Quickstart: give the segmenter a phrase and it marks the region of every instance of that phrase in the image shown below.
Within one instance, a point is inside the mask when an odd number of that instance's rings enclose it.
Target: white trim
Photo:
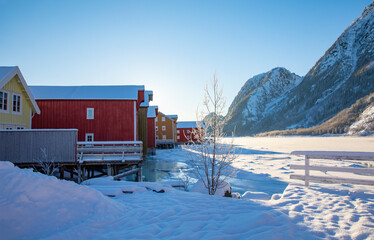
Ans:
[[[134,141],[137,141],[137,137],[136,139],[137,133],[136,135],[137,129],[137,116],[136,105],[136,101],[134,101]]]
[[[22,115],[22,94],[16,92],[12,92],[12,114],[18,115]],[[16,97],[20,97],[20,102],[19,100],[20,107],[20,111],[18,112],[19,111],[14,111],[14,100],[13,98]],[[16,103],[18,102],[17,100]],[[17,106],[16,107],[17,109]]]
[[[93,142],[94,140],[94,133],[86,133],[85,136],[85,141],[88,142]],[[92,137],[92,141],[88,141],[88,137]]]
[[[36,113],[39,114],[40,114],[40,110],[29,88],[18,66],[16,66],[2,79],[0,79],[0,89],[1,89],[16,75],[18,75],[19,78],[32,104]]]
[[[162,131],[166,131],[166,126],[162,126]]]
[[[10,106],[9,101],[10,92],[6,90],[0,90],[2,92],[7,93],[7,110],[4,110],[0,109],[0,113],[8,113],[9,115],[9,110]]]
[[[87,114],[86,117],[87,120],[91,120],[94,119],[94,108],[87,108],[86,113]],[[92,114],[89,113],[92,112]]]

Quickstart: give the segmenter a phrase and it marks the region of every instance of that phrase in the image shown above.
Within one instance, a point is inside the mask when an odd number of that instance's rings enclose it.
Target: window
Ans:
[[[166,140],[166,135],[162,135],[162,139],[165,140]]]
[[[14,93],[13,94],[13,99],[12,112],[14,113],[21,114],[22,110],[21,106],[21,102],[22,98],[20,94]]]
[[[157,134],[156,136],[156,140],[160,139],[159,138]]]
[[[165,122],[165,117],[162,117],[162,121]]]
[[[180,134],[180,130],[177,130],[177,134]]]
[[[87,133],[86,136],[86,141],[89,142],[93,142],[94,140],[94,134],[92,133]]]
[[[158,118],[156,116],[155,121],[156,122],[158,122]]]
[[[157,127],[156,125],[155,130],[158,131],[158,126]]]
[[[177,139],[180,140],[180,136],[178,134]]]
[[[87,108],[87,119],[94,119],[94,108]]]
[[[187,134],[190,134],[190,130],[187,130]]]
[[[195,141],[197,138],[197,136],[195,134],[194,137]]]
[[[188,136],[185,137],[189,140],[190,138],[189,134]]]
[[[166,126],[162,126],[162,131],[166,131]]]
[[[8,92],[2,91],[0,91],[0,112],[8,112]]]

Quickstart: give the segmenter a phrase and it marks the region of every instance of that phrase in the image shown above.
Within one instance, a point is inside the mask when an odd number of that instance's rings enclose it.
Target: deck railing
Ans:
[[[141,161],[143,156],[142,151],[142,145],[143,145],[141,141],[98,141],[94,142],[77,142],[77,158],[79,163],[92,162],[90,163],[96,162],[101,163],[104,161],[114,162],[118,161],[122,162],[129,161]]]
[[[309,186],[309,182],[312,181],[324,182],[337,183],[358,184],[363,185],[374,185],[374,181],[366,179],[346,178],[335,177],[321,176],[311,176],[310,171],[335,172],[342,172],[358,174],[359,175],[374,176],[374,168],[366,168],[344,167],[320,166],[310,166],[310,159],[322,159],[345,160],[372,161],[374,161],[374,152],[346,152],[324,151],[295,151],[290,154],[297,155],[305,155],[305,165],[290,165],[291,169],[301,170],[305,170],[305,175],[298,175],[294,174],[290,175],[290,179],[297,179],[305,181],[305,186]]]

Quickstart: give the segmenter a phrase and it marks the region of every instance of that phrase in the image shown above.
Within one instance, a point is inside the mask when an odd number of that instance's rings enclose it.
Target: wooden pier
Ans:
[[[112,176],[117,180],[121,178],[135,173],[137,181],[142,181],[143,143],[140,141],[130,141],[78,142],[77,137],[78,131],[75,129],[51,129],[49,130],[0,130],[0,161],[9,161],[22,168],[31,168],[44,173],[49,172],[62,179],[72,180],[79,183],[90,178],[100,177],[105,175]]]

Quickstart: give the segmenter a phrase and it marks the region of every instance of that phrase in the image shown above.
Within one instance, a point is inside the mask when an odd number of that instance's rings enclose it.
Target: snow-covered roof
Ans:
[[[178,118],[178,115],[166,115],[167,117],[171,119],[176,118]]]
[[[149,107],[149,102],[153,100],[153,91],[145,91],[144,96],[144,102],[143,102],[139,105],[142,107]]]
[[[45,99],[63,99],[67,100],[72,99],[76,99],[83,100],[81,99],[115,100],[138,100],[138,90],[144,90],[144,85],[103,85],[101,86],[29,86],[36,99],[40,100]]]
[[[181,121],[177,122],[177,128],[197,128],[197,122],[195,121]]]
[[[150,118],[155,118],[156,116],[156,109],[158,109],[158,106],[149,106],[148,108],[147,117]]]
[[[0,69],[0,89],[1,89],[16,75],[18,75],[22,85],[26,92],[34,110],[37,114],[40,114],[40,110],[35,100],[33,95],[28,86],[18,66],[11,66],[13,67],[5,66],[1,66]]]

